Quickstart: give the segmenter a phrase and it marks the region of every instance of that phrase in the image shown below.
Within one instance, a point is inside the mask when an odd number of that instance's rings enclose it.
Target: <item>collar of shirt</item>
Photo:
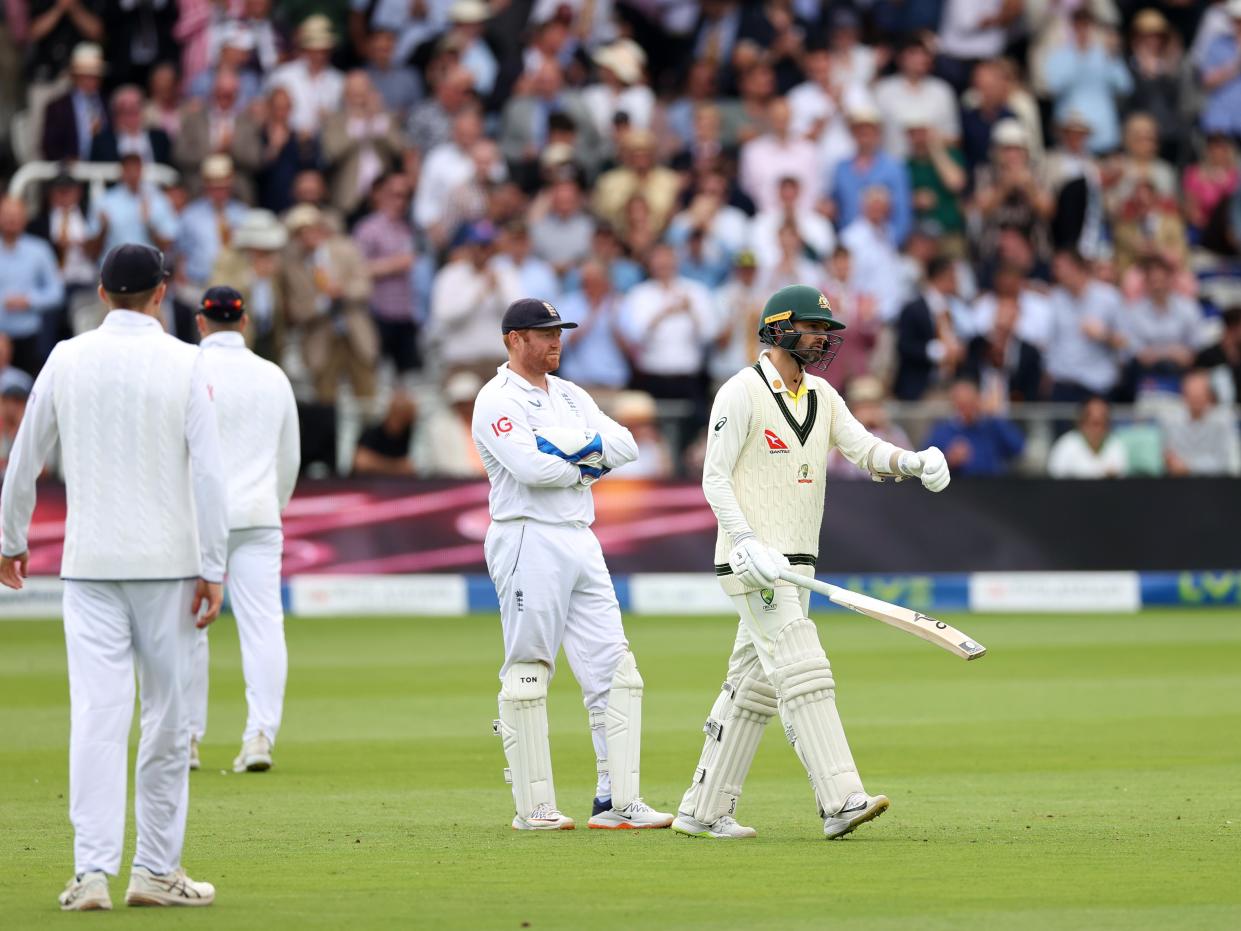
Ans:
[[[155,318],[138,311],[123,309],[115,309],[108,312],[102,326],[111,329],[122,329],[157,328],[163,332],[163,324]]]
[[[218,331],[207,336],[201,340],[200,345],[204,348],[218,348],[241,349],[245,348],[245,342],[244,335],[237,331]]]
[[[504,376],[507,380],[526,391],[532,392],[551,393],[545,392],[530,383],[511,369],[507,361],[497,368],[497,374]],[[548,389],[550,389],[552,376],[548,375]]]
[[[792,390],[785,382],[774,364],[770,359],[768,351],[763,351],[759,358],[759,364],[760,370],[772,391],[786,393],[795,401],[802,399],[809,390],[817,390],[820,386],[812,383],[813,377],[803,371],[803,375],[801,383],[796,391]]]

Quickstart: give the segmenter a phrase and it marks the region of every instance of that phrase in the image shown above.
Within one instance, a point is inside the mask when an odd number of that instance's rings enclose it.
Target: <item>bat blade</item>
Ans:
[[[944,649],[968,661],[979,658],[986,654],[986,648],[962,632],[939,620],[916,611],[843,589],[835,588],[828,598],[840,606],[905,631]]]

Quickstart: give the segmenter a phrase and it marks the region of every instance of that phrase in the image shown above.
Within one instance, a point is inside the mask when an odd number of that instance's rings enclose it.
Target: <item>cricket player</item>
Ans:
[[[741,617],[724,685],[708,716],[702,753],[672,829],[695,837],[742,838],[757,834],[734,819],[736,803],[765,726],[777,712],[811,782],[827,839],[841,837],[882,813],[890,805],[887,797],[867,795],[850,752],[835,702],[835,682],[813,622],[807,618],[808,592],[778,579],[781,570],[814,575],[824,501],[825,468],[831,447],[878,479],[916,477],[932,492],[942,491],[949,482],[949,470],[940,450],[906,451],[870,435],[852,415],[833,386],[805,368],[829,363],[842,339],[827,299],[815,288],[797,284],[776,291],[765,304],[759,320],[759,341],[768,346],[756,363],[731,377],[718,391],[711,415],[703,481],[704,493],[719,522],[715,559],[717,576]]]
[[[128,738],[133,711],[136,667],[141,707],[141,732],[135,774],[136,844],[126,899],[128,905],[203,906],[213,902],[214,886],[190,879],[180,865],[188,803],[188,746],[186,700],[195,633],[219,615],[227,541],[227,500],[211,385],[198,349],[165,333],[159,318],[167,277],[162,252],[144,245],[123,244],[108,252],[101,267],[99,295],[110,310],[99,328],[58,344],[37,378],[12,451],[0,501],[2,536],[0,583],[20,589],[27,565],[27,534],[35,503],[35,482],[51,449],[60,442],[68,506],[61,571],[71,713],[69,810],[74,829],[75,873],[58,900],[63,911],[111,909],[108,876],[119,872],[125,833]]]
[[[624,634],[618,603],[598,541],[590,529],[594,514],[591,486],[611,469],[635,460],[638,450],[631,433],[602,413],[584,389],[549,374],[560,366],[561,329],[572,328],[549,302],[522,298],[506,308],[501,328],[509,359],[479,392],[473,413],[472,434],[490,480],[489,509],[492,520],[485,539],[485,559],[499,598],[505,656],[500,672],[499,717],[493,728],[503,742],[516,809],[512,827],[519,830],[571,830],[576,822],[559,811],[553,784],[546,709],[548,687],[561,644],[583,693],[598,763],[597,790],[588,827],[606,829],[667,828],[673,817],[645,805],[639,793],[642,680]]]
[[[273,765],[272,752],[280,725],[288,664],[280,583],[283,540],[280,515],[292,496],[300,464],[299,424],[293,390],[283,370],[246,349],[243,333],[248,322],[242,295],[231,287],[213,287],[204,292],[197,316],[202,351],[213,388],[225,473],[228,477],[228,527],[227,585],[240,641],[248,711],[240,752],[233,762],[234,773],[267,771]],[[191,770],[199,767],[198,749],[207,725],[209,648],[206,629],[199,632],[194,657],[190,704]]]

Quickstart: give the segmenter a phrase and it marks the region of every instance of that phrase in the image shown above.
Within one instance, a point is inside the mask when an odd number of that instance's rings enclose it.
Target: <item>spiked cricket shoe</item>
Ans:
[[[186,906],[195,907],[208,906],[214,901],[215,889],[211,883],[197,882],[189,878],[183,869],[178,869],[170,873],[161,875],[153,873],[144,867],[133,866],[126,895],[126,904],[130,906]]]
[[[255,737],[244,742],[240,752],[233,762],[233,769],[235,773],[250,772],[261,772],[269,770],[273,766],[272,753],[272,743],[264,734],[260,733]]]
[[[827,839],[835,839],[845,836],[861,825],[876,818],[888,809],[890,802],[886,796],[880,795],[871,797],[861,793],[852,793],[840,810],[835,814],[826,818],[824,824],[824,834]]]
[[[62,911],[111,910],[112,906],[106,873],[100,871],[89,871],[77,875],[67,883],[65,889],[57,898]]]
[[[610,800],[604,801],[596,799],[594,813],[588,822],[588,828],[595,829],[628,830],[633,829],[655,829],[668,828],[673,822],[673,814],[656,811],[648,805],[640,798],[636,798],[622,810],[611,807]]]
[[[515,830],[538,830],[542,831],[561,830],[575,830],[575,823],[573,819],[565,815],[548,803],[539,804],[528,816],[515,815],[511,826]]]
[[[671,825],[672,831],[691,837],[726,839],[752,838],[757,836],[756,830],[751,827],[740,825],[732,816],[724,815],[711,824],[707,824],[683,813],[679,813]]]
[[[199,751],[199,743],[197,739],[191,737],[189,761],[189,770],[194,771],[199,770],[201,765]]]

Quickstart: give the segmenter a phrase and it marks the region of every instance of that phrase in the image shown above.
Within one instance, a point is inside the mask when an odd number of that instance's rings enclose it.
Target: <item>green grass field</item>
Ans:
[[[13,929],[89,925],[238,928],[780,928],[1236,928],[1241,920],[1241,615],[1199,611],[1133,616],[951,619],[990,647],[990,656],[970,664],[866,619],[833,614],[819,623],[836,674],[839,703],[867,788],[891,796],[891,812],[843,842],[825,843],[805,777],[777,726],[768,729],[739,808],[741,819],[759,829],[757,841],[711,843],[659,832],[514,833],[499,741],[490,735],[500,640],[495,618],[289,620],[291,671],[285,721],[272,773],[240,776],[230,773],[244,713],[236,635],[229,617],[213,629],[211,727],[193,787],[185,866],[219,888],[216,906],[202,911],[117,910],[108,915],[61,915],[53,900],[73,867],[67,809],[67,687],[60,627],[52,622],[0,622],[0,926]],[[674,809],[698,755],[702,722],[722,678],[733,625],[720,620],[633,618],[626,624],[647,685],[643,794],[658,807]],[[594,765],[584,709],[564,663],[552,689],[550,716],[560,806],[583,823],[589,814]],[[115,902],[123,900],[125,873],[111,884]]]

